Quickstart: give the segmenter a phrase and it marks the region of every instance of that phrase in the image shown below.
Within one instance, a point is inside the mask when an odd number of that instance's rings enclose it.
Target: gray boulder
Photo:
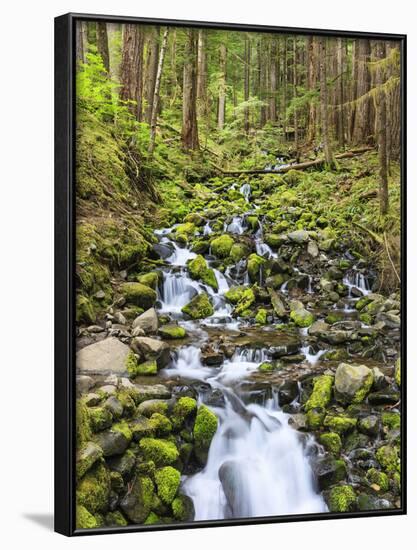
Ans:
[[[123,343],[115,337],[110,337],[85,347],[76,353],[76,365],[77,371],[95,374],[120,373],[126,373],[126,367],[125,363],[130,350],[128,345]]]
[[[133,322],[132,327],[133,329],[140,328],[144,331],[145,334],[154,333],[158,330],[158,319],[157,314],[155,308],[151,308],[146,311],[137,317]]]
[[[146,361],[155,360],[159,369],[166,367],[170,361],[170,348],[168,344],[159,340],[147,337],[137,337],[132,340],[131,346],[134,351],[140,355],[143,356]]]
[[[340,363],[335,374],[335,394],[338,399],[349,403],[359,403],[364,400],[364,399],[371,389],[373,382],[373,371],[364,365],[350,365],[346,363]]]

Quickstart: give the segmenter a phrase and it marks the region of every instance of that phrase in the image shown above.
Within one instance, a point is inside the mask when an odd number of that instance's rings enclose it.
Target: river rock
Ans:
[[[120,504],[120,507],[125,515],[135,524],[139,524],[143,523],[150,513],[153,502],[154,492],[154,485],[152,479],[146,476],[137,476],[131,488],[127,492]]]
[[[375,415],[370,415],[360,419],[357,426],[359,432],[369,435],[374,437],[378,435],[380,427],[379,417]]]
[[[210,316],[214,313],[214,309],[210,299],[208,295],[204,292],[200,294],[197,294],[187,305],[182,308],[182,312],[188,315],[193,320],[205,318]]]
[[[349,342],[356,339],[353,331],[345,330],[331,330],[329,331],[320,333],[319,336],[322,339],[333,345],[336,345],[344,343]]]
[[[336,371],[335,378],[335,391],[336,397],[340,400],[352,403],[358,403],[362,401],[370,391],[373,381],[373,371],[364,365],[352,365],[345,363],[340,363]]]
[[[289,305],[291,310],[290,318],[297,326],[302,327],[309,327],[314,321],[314,315],[305,309],[301,301],[292,300]]]
[[[102,432],[98,434],[94,437],[94,442],[100,446],[102,450],[105,457],[108,457],[123,454],[126,450],[130,442],[129,440],[121,431],[117,430],[110,429]]]
[[[130,351],[129,346],[121,342],[116,337],[110,337],[85,347],[76,353],[76,366],[78,371],[83,372],[88,372],[96,374],[119,373],[125,373],[127,369],[125,363]]]
[[[308,330],[308,334],[311,336],[318,336],[326,332],[330,329],[330,325],[325,322],[326,321],[319,320],[317,321],[316,321],[310,326]]]
[[[77,375],[76,378],[76,383],[77,393],[80,394],[87,393],[95,384],[95,383],[92,377],[85,375]]]
[[[375,392],[369,394],[368,399],[369,403],[376,406],[381,405],[393,405],[397,404],[400,398],[400,393],[393,391],[389,391],[389,389]]]
[[[308,243],[307,249],[307,253],[314,258],[317,258],[319,255],[319,250],[318,246],[316,242],[312,240],[311,239]]]
[[[279,387],[278,394],[278,400],[280,407],[289,404],[296,399],[299,393],[298,383],[293,380],[287,380]]]
[[[170,349],[168,344],[157,339],[146,337],[136,337],[132,340],[131,345],[132,349],[140,355],[144,357],[146,361],[155,360],[159,369],[166,367],[170,361]]]
[[[346,478],[347,472],[345,463],[342,459],[337,459],[331,456],[326,456],[318,459],[313,465],[313,470],[316,476],[320,491],[326,489],[332,485]]]
[[[150,308],[140,315],[133,321],[132,326],[133,329],[139,328],[142,329],[145,334],[154,333],[158,330],[158,317],[155,308]]]
[[[153,399],[168,399],[171,397],[171,393],[168,388],[161,384],[149,385],[145,384],[141,385],[135,384],[135,394],[134,398],[136,403],[139,404],[145,401]]]
[[[301,244],[308,241],[310,237],[308,232],[304,230],[298,230],[291,232],[288,234],[288,238],[293,242],[298,243],[296,244]]]
[[[286,316],[286,309],[284,304],[282,300],[278,294],[274,289],[268,287],[268,291],[271,299],[271,303],[273,307],[275,313],[278,317],[282,318]]]
[[[245,486],[245,480],[247,476],[243,463],[241,463],[237,460],[228,460],[222,464],[219,470],[219,478],[231,513],[231,517],[246,517],[250,516],[250,511],[251,503],[246,501],[241,492],[240,487]]]
[[[77,479],[80,479],[96,462],[102,458],[103,454],[101,447],[95,443],[89,440],[82,448],[77,451],[76,462],[76,467]]]

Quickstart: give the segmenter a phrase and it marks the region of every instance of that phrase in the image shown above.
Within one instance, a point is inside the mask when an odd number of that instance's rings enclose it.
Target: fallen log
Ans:
[[[223,175],[242,175],[246,174],[250,175],[269,174],[282,174],[292,170],[302,170],[315,167],[325,166],[326,162],[325,159],[316,159],[311,161],[307,161],[302,163],[294,164],[284,167],[279,170],[264,170],[260,169],[244,170],[224,170],[217,166],[215,167],[220,170]],[[372,147],[364,147],[335,155],[335,159],[339,160],[340,159],[352,158],[375,149]]]

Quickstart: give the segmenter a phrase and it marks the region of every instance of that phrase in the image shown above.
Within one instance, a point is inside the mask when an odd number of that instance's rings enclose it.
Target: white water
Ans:
[[[240,187],[240,192],[244,197],[246,201],[246,202],[250,203],[251,188],[250,184],[246,183]]]
[[[201,472],[185,478],[183,489],[193,500],[195,508],[195,519],[199,520],[326,512],[327,508],[321,496],[316,493],[308,454],[314,442],[310,437],[303,446],[300,434],[288,425],[288,416],[281,411],[275,398],[269,399],[265,406],[254,404],[245,406],[233,389],[239,386],[239,382],[256,369],[266,356],[264,351],[244,350],[238,353],[229,361],[225,362],[219,372],[213,375],[216,370],[201,366],[199,350],[193,347],[181,350],[175,367],[167,373],[209,382],[213,387],[222,389],[225,397],[225,407],[213,409],[219,419],[219,427],[211,443],[206,467]]]
[[[371,293],[370,285],[367,279],[363,274],[359,272],[354,270],[346,275],[343,280],[343,283],[348,287],[349,291],[349,298],[351,295],[352,288],[356,288],[360,290],[363,295],[367,295]]]

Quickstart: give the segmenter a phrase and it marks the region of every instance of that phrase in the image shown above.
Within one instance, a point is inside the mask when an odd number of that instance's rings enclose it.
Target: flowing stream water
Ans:
[[[205,366],[201,363],[200,345],[207,337],[205,330],[207,326],[220,325],[226,332],[238,329],[240,323],[231,318],[231,307],[223,296],[232,285],[248,281],[243,267],[238,264],[233,271],[229,267],[224,274],[214,269],[218,284],[218,291],[190,278],[185,267],[188,260],[197,256],[186,247],[182,248],[169,238],[170,229],[156,231],[161,243],[168,245],[173,252],[167,259],[159,295],[160,312],[167,313],[198,335],[196,343],[179,348],[176,358],[165,372],[168,377],[178,377],[192,382],[201,381],[223,396],[221,405],[211,407],[219,419],[219,427],[211,443],[207,464],[201,472],[183,477],[183,491],[193,499],[196,520],[250,517],[322,512],[327,511],[327,506],[317,490],[311,465],[311,458],[321,452],[320,448],[312,437],[296,431],[288,423],[289,416],[280,409],[275,392],[261,404],[244,402],[242,385],[267,357],[267,350],[246,348],[238,349],[232,357],[216,368]],[[215,310],[212,316],[199,322],[183,320],[181,309],[194,295],[204,291],[210,295]],[[269,258],[277,256],[263,240],[262,225],[253,239],[258,254]],[[241,234],[247,230],[245,215],[235,217],[224,227],[227,232]],[[323,352],[311,353],[307,345],[299,351],[306,353],[306,361],[314,364]],[[243,185],[240,190],[249,203],[251,191],[249,185]],[[212,233],[208,222],[200,231],[206,235]],[[204,402],[205,396],[201,393],[198,401]],[[206,254],[209,266],[212,258]]]

